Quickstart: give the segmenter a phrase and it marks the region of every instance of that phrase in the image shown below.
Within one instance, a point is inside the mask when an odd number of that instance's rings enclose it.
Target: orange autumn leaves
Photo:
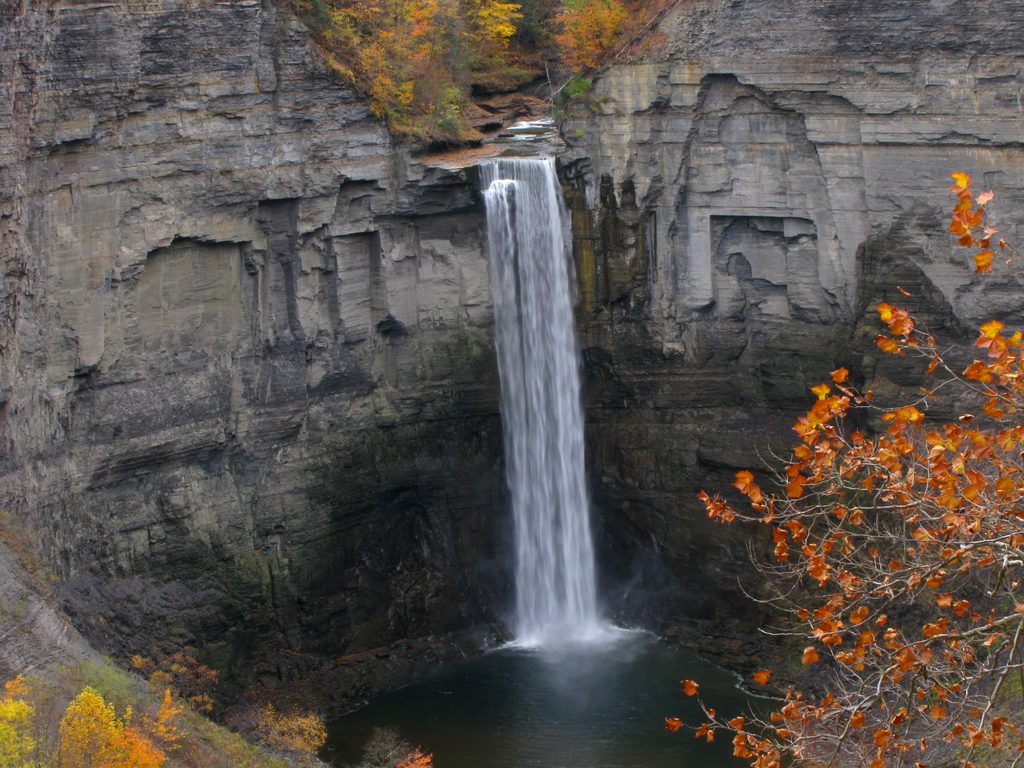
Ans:
[[[972,181],[969,175],[963,172],[956,172],[951,175],[954,181],[951,189],[956,195],[958,201],[953,213],[949,229],[958,239],[958,243],[966,248],[978,250],[972,256],[977,273],[991,272],[996,253],[992,248],[992,239],[997,233],[996,228],[983,226],[984,208],[995,196],[991,191],[981,193],[975,197],[971,189]],[[1001,250],[1007,249],[1008,245],[1005,239],[999,237],[996,247]]]
[[[147,735],[131,724],[132,714],[130,709],[121,717],[117,716],[114,707],[92,688],[86,686],[69,705],[60,722],[58,747],[55,765],[59,768],[162,768],[167,756]]]
[[[8,765],[18,767],[31,766],[37,747],[37,736],[34,732],[35,707],[27,700],[28,690],[24,678],[20,676],[5,682],[3,694],[0,698],[0,765]]]
[[[628,18],[627,11],[619,0],[565,0],[556,20],[558,31],[555,38],[562,53],[563,60],[574,72],[597,66],[606,52],[611,49]]]
[[[406,758],[399,763],[396,768],[433,768],[433,760],[431,754],[422,752],[419,748],[416,748],[411,755]]]
[[[829,681],[824,695],[788,691],[784,705],[755,725],[722,717],[703,704],[707,720],[695,732],[705,738],[724,728],[734,733],[734,754],[761,768],[778,768],[785,752],[805,760],[870,765],[927,765],[937,743],[949,743],[965,767],[981,763],[977,752],[1005,751],[1008,763],[1024,752],[1024,721],[1000,689],[1024,667],[1024,609],[1019,564],[1024,561],[1024,335],[996,319],[981,325],[974,346],[979,358],[956,366],[944,357],[939,344],[906,309],[884,301],[875,307],[883,331],[874,340],[881,352],[921,360],[933,381],[909,402],[882,407],[855,385],[849,369],[836,368],[828,382],[811,387],[811,408],[793,426],[799,441],[778,477],[761,484],[750,471],[737,472],[733,486],[746,502],[736,506],[719,495],[699,494],[710,518],[720,522],[745,521],[770,527],[769,561],[762,566],[770,604],[791,621],[784,632],[805,638],[798,656],[803,666],[822,665]],[[972,194],[969,176],[953,174],[957,201],[950,227],[981,273],[989,270],[995,251],[1014,253],[983,220],[991,194]],[[944,396],[946,403],[947,422],[930,419],[928,408]]]
[[[320,33],[320,40],[329,53],[334,67],[369,97],[374,115],[386,119],[393,132],[434,141],[458,141],[466,129],[463,117],[475,68],[502,67],[505,53],[523,15],[519,3],[506,0],[328,0],[320,5],[328,9]]]
[[[196,715],[185,717],[186,703],[166,687],[152,711],[136,711],[131,705],[117,706],[98,690],[86,684],[66,705],[65,688],[48,680],[31,680],[20,676],[6,682],[0,692],[0,768],[164,768],[174,756],[176,764],[201,765],[206,760],[205,727],[196,725]],[[253,734],[274,752],[305,764],[327,739],[322,717],[301,713],[282,713],[267,705]],[[148,697],[141,693],[136,696],[119,683],[112,686],[108,677],[103,686],[113,692],[106,694],[122,701],[127,697],[145,702]],[[231,762],[242,754],[238,746],[217,739],[218,757]],[[402,768],[430,768],[431,756],[416,752]],[[244,765],[278,764],[275,757],[255,759],[256,753],[247,745],[253,759]],[[159,694],[159,687],[148,691]]]
[[[683,693],[688,696],[693,697],[698,695],[700,687],[699,683],[691,679],[683,679],[681,683]],[[753,673],[752,678],[757,685],[762,686],[767,685],[773,673],[770,669],[762,669]],[[684,727],[683,721],[677,717],[665,717],[665,731],[675,732]],[[714,740],[714,734],[712,729],[713,723],[707,723],[697,730],[698,738],[705,738],[709,742]],[[734,727],[742,728],[744,717],[738,717],[730,721]],[[714,717],[714,710],[705,710],[711,712],[711,716]]]
[[[32,686],[21,676],[7,682],[0,703],[0,766],[15,768],[44,765],[53,768],[160,768],[165,764],[168,752],[177,748],[180,736],[174,721],[183,710],[174,703],[169,691],[165,691],[162,703],[153,717],[135,718],[130,706],[121,714],[94,689],[86,685],[66,707],[52,739],[47,732],[47,724],[38,713]]]
[[[393,133],[433,142],[479,141],[480,135],[471,129],[465,115],[472,91],[507,90],[545,73],[552,54],[556,53],[568,69],[576,73],[599,66],[616,47],[662,9],[662,0],[650,4],[636,3],[627,8],[621,0],[417,0],[291,0],[292,5],[313,29],[331,67],[368,98],[374,115],[386,120]]]

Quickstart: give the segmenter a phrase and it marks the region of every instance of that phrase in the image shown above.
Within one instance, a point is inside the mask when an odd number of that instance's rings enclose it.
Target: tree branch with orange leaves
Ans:
[[[956,762],[964,766],[1018,763],[1024,753],[1024,603],[1021,593],[1024,559],[1024,337],[995,319],[982,325],[974,346],[979,356],[962,370],[948,362],[932,336],[904,309],[884,302],[875,308],[886,329],[874,342],[884,353],[921,359],[934,383],[916,402],[885,407],[854,385],[844,367],[810,390],[817,399],[793,427],[799,441],[775,481],[779,492],[765,491],[750,471],[740,471],[733,485],[745,499],[740,506],[704,492],[699,495],[712,520],[761,524],[771,530],[772,554],[760,567],[772,592],[765,600],[777,610],[783,622],[765,631],[802,638],[801,664],[823,666],[821,692],[787,691],[784,704],[766,717],[723,717],[701,701],[707,720],[692,726],[697,737],[713,740],[717,730],[731,733],[735,755],[760,768],[778,768],[786,754],[823,764],[916,765]],[[970,253],[977,273],[990,272],[1001,256],[1008,262],[1018,255],[984,219],[991,192],[974,195],[968,174],[956,172],[952,189],[957,198],[949,229]],[[942,424],[928,418],[929,404],[952,394],[977,405]],[[684,693],[700,698],[698,683],[684,680]],[[755,672],[755,683],[766,685],[772,670]],[[685,727],[678,718],[667,718],[667,730]]]

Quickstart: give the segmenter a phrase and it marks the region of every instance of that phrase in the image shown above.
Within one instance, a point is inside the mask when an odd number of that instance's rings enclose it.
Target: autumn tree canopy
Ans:
[[[85,687],[69,705],[60,722],[58,746],[53,764],[57,768],[161,768],[166,760],[166,754],[158,748],[152,739],[132,724],[132,714],[130,710],[122,716],[117,715],[113,706],[91,687]]]
[[[821,691],[788,691],[783,705],[763,719],[720,715],[702,700],[707,719],[694,727],[697,737],[712,739],[717,730],[731,733],[735,755],[763,768],[780,766],[785,754],[823,764],[890,765],[1016,765],[1024,755],[1024,604],[1021,589],[1024,555],[1024,335],[995,320],[983,324],[974,346],[979,356],[965,367],[952,365],[936,339],[904,309],[884,302],[875,308],[885,330],[874,341],[881,351],[921,362],[930,382],[912,403],[883,404],[855,386],[847,369],[833,370],[830,381],[813,387],[814,405],[793,426],[799,440],[772,493],[747,471],[737,473],[734,485],[747,504],[730,504],[720,495],[700,494],[710,516],[721,523],[752,522],[769,528],[773,553],[763,567],[781,623],[767,630],[799,645],[802,665],[826,667]],[[974,195],[967,174],[953,174],[957,203],[949,229],[970,252],[978,273],[990,271],[997,260],[1016,255],[984,219],[991,192]],[[931,404],[949,398],[964,406],[954,420],[939,424],[927,417]],[[684,693],[700,697],[698,681],[684,681]],[[772,670],[756,672],[755,683],[768,684]],[[679,719],[667,719],[669,731],[685,727]]]
[[[227,733],[212,737],[217,751],[209,751],[213,723],[203,720],[194,708],[207,712],[209,698],[203,691],[213,672],[182,651],[154,663],[135,656],[134,666],[141,671],[150,670],[148,685],[140,680],[134,692],[119,679],[104,672],[94,675],[99,685],[123,703],[117,705],[89,683],[70,695],[65,674],[73,679],[79,672],[64,670],[56,681],[20,676],[7,681],[0,689],[0,768],[161,768],[169,763],[189,765],[284,765],[275,755],[287,757],[289,764],[308,764],[327,739],[324,720],[319,714],[294,710],[281,711],[268,703],[259,709],[251,734],[271,752],[261,756],[239,738],[226,738]],[[172,684],[191,688],[193,694],[186,699],[171,688]],[[429,760],[409,763],[409,768],[430,768]],[[137,710],[124,699],[130,699],[141,705]],[[415,758],[430,758],[418,752]]]
[[[291,0],[292,7],[311,24],[333,68],[369,97],[374,114],[386,120],[394,133],[433,142],[458,142],[470,136],[463,117],[472,85],[506,90],[534,79],[549,77],[552,69],[569,74],[598,66],[624,37],[644,23],[665,0],[637,0],[628,8],[619,0]]]
[[[565,0],[556,20],[558,31],[556,38],[566,64],[575,71],[596,67],[606,52],[612,48],[627,20],[627,9],[617,0]]]
[[[519,3],[508,0],[295,0],[297,10],[312,24],[334,68],[368,96],[375,115],[386,119],[394,132],[431,141],[458,141],[466,131],[461,117],[472,81],[483,72],[509,67],[506,55],[522,15]]]

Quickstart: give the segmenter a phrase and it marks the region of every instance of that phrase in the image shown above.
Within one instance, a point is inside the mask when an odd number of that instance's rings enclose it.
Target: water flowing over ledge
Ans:
[[[594,559],[584,467],[583,423],[579,379],[579,352],[574,330],[566,234],[566,215],[552,159],[501,159],[479,166],[486,206],[492,287],[496,320],[496,343],[501,383],[501,407],[506,449],[507,475],[515,522],[516,582],[515,644],[528,647],[603,640],[609,633],[598,612]]]

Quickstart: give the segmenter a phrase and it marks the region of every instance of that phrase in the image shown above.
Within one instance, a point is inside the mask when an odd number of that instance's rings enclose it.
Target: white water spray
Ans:
[[[518,644],[536,646],[601,637],[605,632],[597,610],[594,558],[584,466],[583,425],[579,383],[579,353],[574,332],[566,239],[566,215],[552,159],[495,160],[480,167],[485,197],[501,391],[501,408],[506,450],[507,475],[515,523],[516,573],[516,636]]]

